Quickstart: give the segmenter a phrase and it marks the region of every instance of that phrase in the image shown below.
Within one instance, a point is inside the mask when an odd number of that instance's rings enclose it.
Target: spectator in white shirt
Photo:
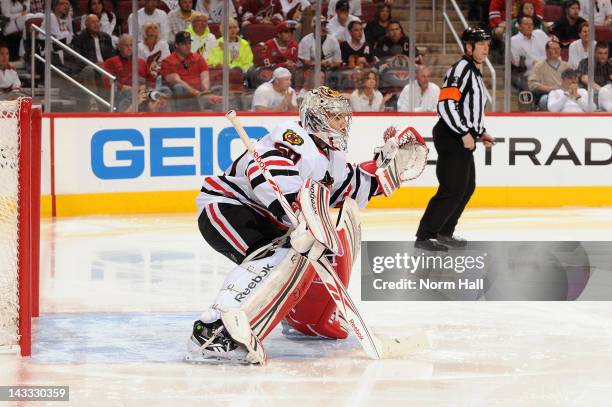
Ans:
[[[1,15],[8,19],[2,30],[2,35],[5,39],[11,55],[11,60],[17,60],[19,57],[19,50],[26,19],[28,18],[30,9],[30,0],[1,0],[0,15]]]
[[[349,14],[357,17],[361,17],[362,13],[361,0],[348,0],[347,2],[349,5]],[[328,5],[327,16],[328,19],[331,19],[335,16],[336,6],[337,3],[343,0],[330,0]]]
[[[161,67],[161,61],[171,54],[168,43],[163,39],[160,38],[160,29],[158,23],[151,21],[145,23],[143,28],[144,36],[144,40],[138,43],[138,56],[147,62],[147,66],[151,72],[155,72],[159,74]]]
[[[23,95],[21,91],[21,83],[17,73],[9,64],[9,49],[7,45],[3,43],[0,43],[0,100],[11,100]]]
[[[594,21],[595,25],[604,26],[612,26],[612,0],[594,0],[595,8],[594,17]],[[580,16],[586,20],[588,20],[589,16],[589,0],[580,0]]]
[[[569,49],[569,55],[568,62],[572,69],[577,69],[580,62],[581,61],[588,56],[589,30],[589,22],[582,22],[579,27],[579,33],[580,39],[576,40],[570,44]],[[592,41],[593,51],[596,41]]]
[[[340,0],[335,4],[336,11],[336,15],[330,19],[327,28],[328,33],[336,38],[340,42],[342,42],[350,40],[350,34],[348,31],[348,25],[353,21],[360,21],[359,18],[353,15],[349,14],[349,4],[347,0]]]
[[[325,68],[336,68],[340,66],[342,62],[341,49],[338,41],[332,36],[328,35],[327,26],[327,19],[323,16],[321,16],[321,33],[322,37],[321,56],[321,66]],[[298,51],[298,57],[305,66],[309,67],[314,65],[315,61],[315,33],[313,32],[303,37],[299,44]],[[316,23],[313,20],[313,25]]]
[[[437,85],[430,81],[431,71],[426,65],[422,64],[420,65],[416,65],[416,82],[418,86],[414,86],[415,97],[414,112],[432,112],[437,110],[437,106],[440,89]],[[397,104],[397,111],[405,112],[409,111],[410,101],[410,90],[413,88],[412,84],[407,84],[403,89],[399,96]]]
[[[570,68],[562,72],[562,88],[550,92],[548,99],[548,110],[551,112],[560,112],[564,113],[573,112],[586,112],[588,105],[588,96],[586,90],[578,87],[577,78],[577,72]]]
[[[378,86],[378,76],[376,72],[370,69],[365,69],[361,73],[357,88],[351,95],[349,100],[353,111],[360,112],[370,112],[385,111],[385,103],[394,95],[390,94],[383,95],[377,88]]]
[[[177,33],[182,31],[186,31],[192,21],[194,12],[192,9],[193,4],[191,0],[178,0],[178,7],[172,9],[168,14],[168,20],[170,32],[169,37],[169,41],[172,41],[174,37]],[[193,40],[193,34],[192,37]]]
[[[137,41],[141,42],[144,35],[143,28],[144,30],[144,24],[149,21],[158,22],[160,29],[160,38],[166,41],[169,41],[169,35],[170,31],[168,19],[166,12],[157,8],[159,0],[145,0],[144,7],[138,10],[138,19],[139,29]],[[132,14],[130,14],[128,18],[129,24],[129,34],[134,37],[134,33],[132,31],[132,23],[131,25]]]
[[[599,106],[600,110],[608,112],[612,112],[612,83],[608,83],[607,85],[601,88],[599,92],[598,97]]]
[[[529,75],[533,66],[538,62],[546,59],[545,47],[550,38],[541,30],[534,30],[533,18],[529,16],[523,16],[519,22],[519,33],[511,38],[511,47],[512,65],[518,67],[522,66],[521,59],[524,59],[527,77]]]
[[[292,76],[289,70],[283,67],[279,67],[274,70],[272,77],[269,81],[262,84],[257,88],[253,96],[252,107],[252,111],[273,111],[282,112],[297,111],[297,102],[296,93],[291,86],[291,80]]]
[[[195,10],[207,14],[211,23],[222,23],[223,4],[223,0],[197,0]],[[234,6],[233,1],[229,1],[229,17],[236,19],[237,17],[236,11]]]
[[[71,17],[69,13],[70,9],[70,4],[68,0],[57,0],[53,8],[53,13],[51,13],[49,27],[43,21],[43,28],[57,39],[69,45],[71,42],[74,34]]]

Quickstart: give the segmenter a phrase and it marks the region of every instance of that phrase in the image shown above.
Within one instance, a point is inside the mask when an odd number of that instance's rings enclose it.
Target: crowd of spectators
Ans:
[[[400,22],[392,18],[393,0],[377,0],[362,7],[362,0],[333,0],[325,3],[321,19],[321,38],[315,38],[315,13],[312,0],[238,0],[230,2],[227,40],[221,36],[223,0],[143,0],[138,11],[138,28],[133,27],[130,9],[122,6],[125,0],[53,0],[50,22],[44,21],[43,4],[37,0],[0,0],[2,4],[2,35],[6,41],[2,52],[11,56],[3,59],[28,61],[26,21],[32,19],[64,44],[116,77],[115,100],[119,110],[134,110],[140,108],[156,111],[163,109],[190,110],[221,110],[221,72],[225,47],[228,51],[232,99],[241,109],[293,111],[297,108],[299,96],[315,85],[313,77],[317,42],[321,44],[322,82],[339,88],[340,72],[350,72],[341,90],[350,98],[356,110],[377,111],[394,108],[401,88],[383,93],[377,88],[386,68],[407,68],[410,43]],[[94,67],[56,46],[52,53],[52,63],[101,98],[108,100],[110,84]],[[100,109],[97,99],[71,86],[60,86],[60,92],[69,92],[79,108],[95,111]],[[21,82],[8,61],[1,66],[3,89],[20,89]],[[138,56],[138,107],[132,103],[132,53]],[[419,64],[423,58],[417,53]]]
[[[407,79],[411,42],[402,23],[393,17],[394,0],[325,0],[321,21],[321,38],[316,38],[314,0],[234,0],[229,2],[228,39],[223,38],[223,0],[142,0],[138,15],[138,28],[133,30],[128,0],[53,0],[50,22],[42,21],[42,28],[92,62],[116,76],[116,104],[121,111],[143,107],[152,110],[221,110],[223,50],[228,49],[231,107],[239,109],[293,111],[297,105],[304,90],[312,87],[317,44],[321,45],[322,82],[338,89],[349,97],[355,111],[434,111],[440,89],[431,79],[431,70],[425,64],[428,58],[416,49],[416,80],[411,84]],[[562,15],[555,21],[546,21],[543,0],[513,0],[511,31],[512,83],[517,92],[532,92],[535,102],[532,108],[542,110],[557,109],[559,102],[550,106],[552,91],[564,91],[563,95],[578,100],[589,82],[586,58],[590,45],[595,53],[595,96],[600,109],[605,110],[612,76],[612,63],[609,59],[609,44],[589,39],[588,0],[566,0]],[[44,16],[42,0],[0,0],[2,8],[0,27],[4,53],[8,52],[10,62],[28,57],[26,21]],[[51,62],[103,99],[108,99],[110,83],[91,67],[55,46]],[[489,4],[488,25],[494,36],[493,49],[504,50],[505,2],[501,0],[474,2]],[[612,0],[595,0],[595,26],[612,26]],[[131,65],[132,51],[138,55],[139,106],[133,106],[131,96],[132,76]],[[19,89],[22,84],[12,85],[13,66],[0,61],[0,78],[3,90]],[[80,108],[101,109],[97,101],[73,87],[61,87],[70,89]],[[575,77],[577,92],[566,82]],[[409,99],[411,88],[414,92],[414,107]]]
[[[512,32],[510,47],[513,89],[521,93],[531,93],[533,98],[525,98],[532,101],[534,109],[546,111],[588,111],[587,98],[584,94],[589,83],[588,72],[588,52],[590,46],[594,56],[594,98],[599,109],[606,110],[606,91],[600,101],[600,90],[612,82],[612,62],[609,58],[610,43],[589,38],[590,23],[586,19],[588,15],[588,0],[566,0],[561,7],[552,2],[552,7],[562,9],[557,19],[547,22],[543,14],[545,3],[541,0],[513,1]],[[489,27],[494,34],[493,54],[500,55],[504,50],[505,16],[505,5],[503,0],[491,0],[489,8]],[[612,36],[612,6],[610,0],[595,0],[595,28],[605,30]]]

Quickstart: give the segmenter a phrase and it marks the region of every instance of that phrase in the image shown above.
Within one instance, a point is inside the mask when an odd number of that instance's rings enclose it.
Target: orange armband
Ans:
[[[461,98],[461,93],[458,87],[446,87],[442,88],[440,92],[438,101],[442,101],[450,99],[458,102]]]

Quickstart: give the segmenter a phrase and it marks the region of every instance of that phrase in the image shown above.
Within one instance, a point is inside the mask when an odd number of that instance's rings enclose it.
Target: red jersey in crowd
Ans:
[[[288,60],[297,63],[298,59],[298,42],[295,40],[291,40],[286,47],[281,47],[275,37],[265,42],[264,57],[264,62],[266,65],[285,66]]]
[[[132,70],[131,65],[132,57],[125,58],[119,55],[117,55],[108,59],[104,62],[104,69],[115,76],[116,76],[118,88],[121,89],[125,86],[132,86]],[[141,58],[138,58],[138,74],[140,78],[146,79],[150,87],[154,86],[155,76],[148,68],[145,60]],[[104,76],[105,83],[108,85],[108,80]]]
[[[161,66],[161,73],[164,78],[168,75],[177,72],[181,79],[198,91],[202,91],[202,83],[200,77],[201,73],[208,70],[208,65],[200,53],[191,53],[181,60],[175,51],[162,61]]]
[[[502,21],[505,21],[505,0],[491,0],[489,10],[489,23],[490,27],[494,28],[498,26]],[[531,2],[534,6],[536,16],[543,20],[543,5],[542,0],[531,0]],[[518,8],[520,3],[516,0],[513,0],[513,4],[512,9],[513,14],[512,18],[515,18],[518,12]]]

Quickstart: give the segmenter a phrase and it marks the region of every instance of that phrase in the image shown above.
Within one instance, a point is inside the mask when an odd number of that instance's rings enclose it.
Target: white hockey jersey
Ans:
[[[289,203],[293,202],[304,181],[309,178],[322,182],[330,188],[330,208],[338,205],[348,196],[356,200],[360,207],[365,207],[371,197],[379,193],[376,179],[360,169],[358,165],[347,163],[347,152],[330,150],[326,153],[319,148],[308,133],[296,121],[286,121],[276,126],[272,131],[257,142],[255,148],[266,163],[269,170]],[[249,206],[262,215],[277,220],[282,220],[284,213],[271,188],[247,151],[236,159],[228,170],[222,176],[208,176],[204,178],[201,191],[196,200],[200,216],[205,206],[213,203],[225,203]]]

